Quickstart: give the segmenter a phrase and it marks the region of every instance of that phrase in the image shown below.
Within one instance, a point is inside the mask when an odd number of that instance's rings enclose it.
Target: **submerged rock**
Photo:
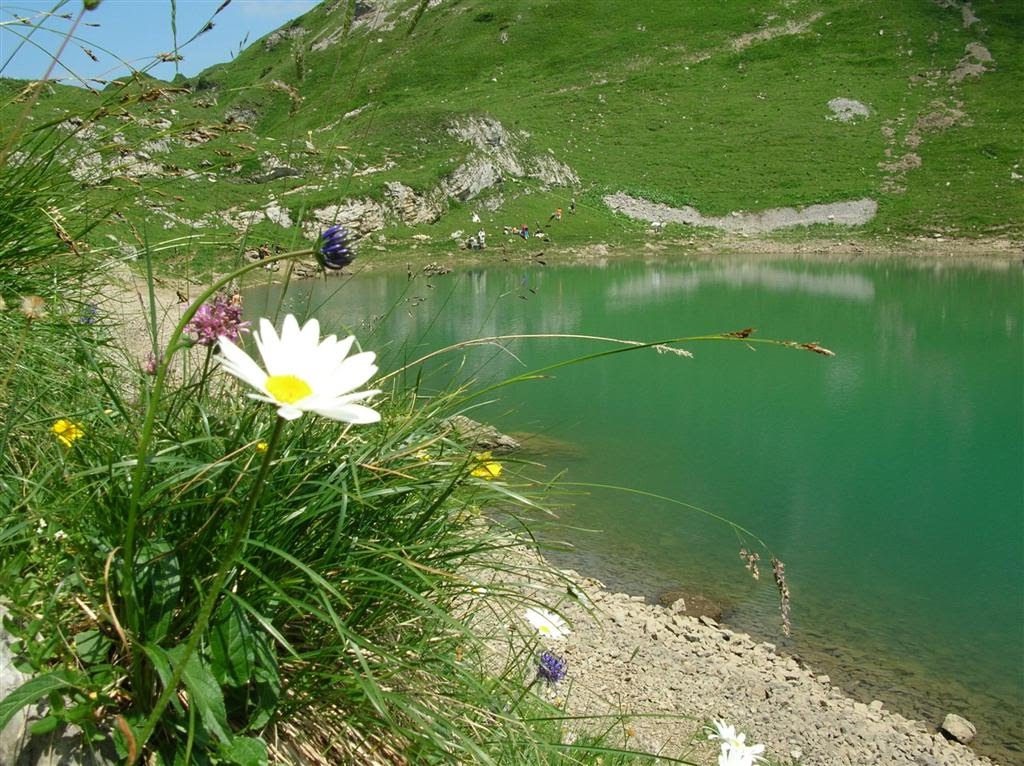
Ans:
[[[515,440],[492,427],[462,415],[457,415],[444,419],[443,424],[451,428],[459,439],[468,443],[475,449],[497,453],[507,453],[520,449],[520,444]]]

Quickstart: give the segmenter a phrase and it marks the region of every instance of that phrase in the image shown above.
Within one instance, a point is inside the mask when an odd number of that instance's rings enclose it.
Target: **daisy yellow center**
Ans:
[[[307,382],[293,375],[274,375],[267,378],[265,385],[266,389],[274,399],[284,404],[292,404],[305,398],[312,394],[312,389]]]

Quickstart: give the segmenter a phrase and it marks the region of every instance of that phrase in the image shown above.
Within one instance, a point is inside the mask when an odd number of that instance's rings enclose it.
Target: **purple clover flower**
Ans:
[[[339,270],[352,263],[355,257],[349,245],[349,231],[340,225],[334,225],[323,231],[319,239],[319,246],[318,251],[321,257],[321,263],[326,269]]]
[[[186,327],[186,332],[194,335],[197,343],[207,346],[213,346],[222,336],[233,342],[238,341],[242,332],[247,331],[249,323],[242,321],[242,308],[240,303],[222,295],[217,295],[212,302],[205,303],[200,307]]]
[[[546,651],[542,653],[539,661],[537,671],[538,678],[542,678],[551,683],[557,683],[565,678],[567,674],[567,664],[566,660],[552,653]]]

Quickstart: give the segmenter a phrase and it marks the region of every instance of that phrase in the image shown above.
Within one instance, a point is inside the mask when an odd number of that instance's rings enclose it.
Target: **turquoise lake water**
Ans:
[[[977,724],[979,748],[1006,763],[1024,763],[1024,362],[1024,274],[1019,263],[960,263],[908,260],[830,262],[739,257],[708,260],[635,258],[576,266],[495,263],[429,278],[395,271],[292,285],[285,307],[317,315],[331,331],[354,331],[365,347],[381,352],[384,370],[458,340],[514,333],[580,333],[646,341],[757,328],[757,336],[820,342],[837,357],[736,343],[690,343],[693,360],[645,349],[560,369],[550,377],[501,389],[471,415],[507,431],[540,434],[545,475],[564,470],[567,481],[635,488],[693,504],[753,530],[785,563],[792,596],[792,638],[782,636],[775,589],[763,551],[761,583],[752,582],[737,554],[741,542],[729,528],[687,508],[646,496],[593,488],[575,497],[558,497],[561,527],[543,526],[542,537],[569,542],[574,549],[554,555],[558,563],[653,600],[669,589],[700,594],[723,605],[725,621],[796,654],[856,697],[938,723],[946,712],[959,712]],[[487,383],[609,347],[587,341],[533,340],[489,346],[447,356],[431,367],[429,382],[471,378]],[[246,311],[255,315],[281,288],[251,290]]]

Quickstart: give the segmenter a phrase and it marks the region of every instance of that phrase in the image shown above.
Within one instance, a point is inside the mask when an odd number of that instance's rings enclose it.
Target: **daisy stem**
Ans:
[[[174,355],[183,347],[180,342],[185,328],[203,304],[225,286],[247,273],[272,262],[311,254],[309,248],[280,254],[246,265],[220,278],[196,298],[186,310],[170,335],[165,352],[160,359],[147,405],[131,480],[132,491],[126,516],[120,589],[123,602],[124,618],[121,622],[127,626],[131,640],[137,640],[140,630],[141,611],[138,607],[134,579],[134,571],[136,552],[136,537],[139,518],[139,511],[147,476],[150,445],[153,439],[158,409]],[[145,699],[146,692],[140,689],[135,693]],[[133,661],[139,662],[144,661],[141,657]]]
[[[182,654],[171,676],[148,716],[137,738],[139,751],[151,735],[162,713],[176,692],[188,662],[205,632],[215,607],[235,565],[249,530],[286,422],[283,418],[278,417],[275,422],[274,429],[269,439],[266,451],[244,509],[224,554],[221,558],[221,564],[202,603],[192,631],[187,640]]]

